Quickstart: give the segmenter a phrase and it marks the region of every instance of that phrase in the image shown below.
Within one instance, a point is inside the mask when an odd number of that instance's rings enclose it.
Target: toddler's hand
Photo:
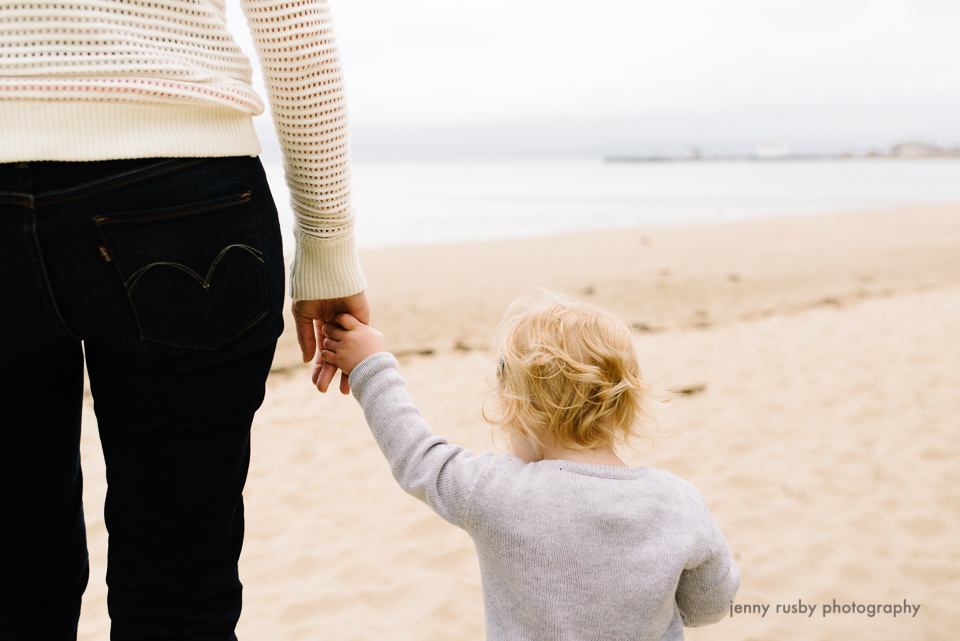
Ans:
[[[331,363],[340,369],[347,377],[357,365],[368,356],[385,350],[385,340],[382,333],[368,325],[362,323],[350,313],[342,313],[335,317],[335,324],[323,324],[322,331],[325,336],[319,358],[324,362]],[[315,370],[314,382],[319,387],[318,366]],[[321,388],[321,392],[327,391]]]

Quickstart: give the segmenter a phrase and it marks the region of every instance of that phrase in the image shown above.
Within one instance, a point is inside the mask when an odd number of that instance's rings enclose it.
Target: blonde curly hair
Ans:
[[[523,435],[540,456],[545,448],[555,446],[576,450],[628,446],[633,438],[648,436],[644,428],[652,421],[650,385],[642,381],[631,329],[624,320],[593,305],[541,290],[538,296],[517,298],[508,308],[498,331],[498,381],[493,393],[495,407],[491,415],[483,414],[489,422],[500,427],[508,437]]]

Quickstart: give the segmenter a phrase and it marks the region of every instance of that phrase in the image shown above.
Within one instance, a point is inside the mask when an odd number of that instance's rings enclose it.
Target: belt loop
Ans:
[[[17,190],[21,193],[30,194],[31,200],[31,207],[33,198],[32,189],[32,179],[30,163],[26,162],[16,162],[17,176]]]

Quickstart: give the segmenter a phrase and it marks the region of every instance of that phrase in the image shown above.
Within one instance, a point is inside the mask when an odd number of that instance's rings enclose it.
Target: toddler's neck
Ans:
[[[606,447],[584,450],[575,450],[556,446],[544,448],[539,457],[534,450],[522,437],[514,436],[511,443],[511,452],[526,463],[542,460],[564,460],[597,465],[620,467],[630,467],[619,458],[611,447]]]

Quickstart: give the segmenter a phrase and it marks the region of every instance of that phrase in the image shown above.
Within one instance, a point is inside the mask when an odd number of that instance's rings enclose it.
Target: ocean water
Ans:
[[[960,202],[960,160],[868,160],[737,162],[606,163],[601,159],[566,159],[558,160],[371,162],[354,162],[354,198],[357,214],[357,243],[363,248],[517,238],[602,229],[703,224],[791,215],[832,213]],[[288,251],[292,250],[292,218],[280,163],[265,156],[264,164],[279,207]]]

